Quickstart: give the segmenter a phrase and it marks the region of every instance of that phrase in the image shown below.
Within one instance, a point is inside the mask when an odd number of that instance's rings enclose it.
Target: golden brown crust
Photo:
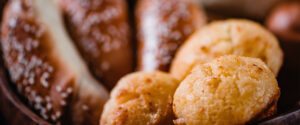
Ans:
[[[264,62],[259,59],[255,58],[235,56],[223,56],[205,64],[195,66],[190,74],[181,82],[174,95],[173,110],[177,118],[174,124],[187,124],[192,125],[196,124],[198,125],[202,124],[206,125],[215,124],[215,125],[220,124],[224,125],[229,124],[243,124],[262,119],[271,115],[276,111],[276,105],[280,94],[280,90],[274,75]]]
[[[280,69],[283,62],[283,54],[278,41],[274,35],[273,35],[260,25],[252,21],[240,19],[231,19],[223,21],[216,21],[204,27],[193,34],[178,51],[172,63],[170,71],[172,75],[182,81],[184,78],[196,64],[202,64],[210,61],[218,57],[225,55],[231,55],[229,54],[251,57],[256,57],[261,59],[268,65],[275,75],[277,75]]]
[[[275,114],[276,114],[277,110],[277,104],[280,94],[279,92],[278,95],[276,95],[272,103],[271,101],[269,105],[268,103],[268,106],[260,113],[254,117],[248,122],[246,123],[252,124],[250,123],[254,123],[261,120],[271,116]]]
[[[59,12],[52,1],[44,0],[13,0],[6,6],[2,26],[2,48],[5,64],[8,70],[12,80],[18,88],[18,92],[27,100],[29,106],[38,114],[43,118],[52,123],[71,124],[84,124],[82,123],[98,124],[98,120],[104,103],[108,96],[106,90],[90,76],[87,69],[71,42],[66,35]],[[82,110],[79,108],[84,106],[90,108],[90,110]],[[81,119],[75,120],[76,114],[80,114]],[[47,17],[51,16],[50,21]],[[76,106],[76,110],[72,109]]]
[[[101,121],[101,125],[144,125],[148,124],[155,125],[160,125],[171,124],[173,119],[172,105],[173,95],[179,83],[176,79],[173,78],[168,74],[161,72],[137,72],[128,75],[122,78],[118,83],[116,87],[112,90],[110,99],[105,105],[104,111],[102,115]]]
[[[88,64],[91,71],[109,88],[113,88],[116,83],[121,77],[127,73],[131,72],[133,69],[133,57],[131,45],[130,30],[127,17],[127,6],[125,0],[59,0],[61,7],[65,14],[68,27],[71,35],[76,44],[85,60]]]
[[[205,15],[201,9],[197,5],[194,0],[139,0],[135,12],[137,29],[138,35],[138,70],[149,71],[157,70],[168,71],[170,63],[178,47],[185,41],[187,37],[197,29],[206,23],[206,19]]]

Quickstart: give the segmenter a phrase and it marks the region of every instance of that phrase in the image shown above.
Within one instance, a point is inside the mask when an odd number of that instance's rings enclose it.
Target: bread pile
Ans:
[[[273,115],[276,111],[276,107],[280,92],[276,78],[283,62],[283,54],[277,39],[272,34],[259,24],[250,20],[234,19],[213,22],[207,25],[205,13],[194,0],[140,0],[135,9],[135,19],[137,34],[137,72],[132,73],[134,66],[134,47],[132,42],[131,29],[128,20],[128,14],[125,0],[54,0],[11,0],[5,8],[2,24],[2,46],[3,57],[11,79],[17,88],[18,92],[26,101],[27,105],[44,119],[53,124],[130,125],[160,125],[171,124],[202,125],[215,124],[241,124],[252,123]],[[109,97],[108,90],[112,89]]]
[[[276,113],[276,107],[280,92],[276,78],[276,75],[281,67],[283,55],[276,38],[269,32],[257,23],[248,20],[230,19],[232,20],[219,21],[211,23],[195,32],[179,49],[172,63],[171,70],[171,78],[181,81],[172,98],[172,108],[164,105],[168,110],[162,110],[158,108],[163,102],[156,99],[157,96],[153,96],[151,101],[145,97],[149,89],[160,95],[160,99],[168,98],[174,87],[165,88],[165,85],[172,81],[167,75],[164,80],[170,79],[164,83],[156,77],[150,77],[150,83],[156,82],[161,87],[149,88],[146,78],[139,73],[132,74],[119,81],[117,85],[113,90],[110,98],[105,107],[105,111],[102,115],[101,123],[106,125],[117,124],[154,124],[169,123],[169,116],[162,115],[158,115],[157,112],[165,112],[161,114],[168,114],[169,110],[173,110],[174,115],[173,124],[199,125],[220,124],[241,124],[252,123],[270,116]],[[131,103],[136,103],[133,109]],[[138,81],[138,87],[136,87],[136,81]],[[137,112],[132,115],[131,111]],[[154,91],[160,90],[164,93]],[[124,96],[118,93],[125,93]],[[130,79],[140,79],[133,81]],[[174,86],[178,85],[175,81]],[[124,89],[126,85],[129,87]],[[142,88],[147,87],[147,89]],[[161,121],[163,119],[167,120]]]

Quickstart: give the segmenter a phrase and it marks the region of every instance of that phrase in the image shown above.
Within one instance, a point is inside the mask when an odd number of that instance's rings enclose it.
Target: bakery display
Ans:
[[[137,69],[143,71],[153,71],[155,70],[168,71],[170,64],[177,49],[187,38],[191,34],[197,29],[206,23],[206,17],[202,9],[198,5],[195,0],[139,0],[136,6],[135,13],[137,31],[138,47],[138,54]]]
[[[147,125],[145,124],[154,125],[165,125],[172,124],[173,116],[172,107],[173,95],[179,83],[176,79],[171,77],[171,75],[161,72],[158,71],[154,72],[138,72],[130,74],[122,78],[118,83],[111,93],[110,98],[106,104],[102,116],[101,121],[101,125]]]
[[[127,7],[126,0],[58,0],[58,2],[66,17],[67,24],[70,34],[81,53],[83,57],[88,64],[90,69],[95,75],[99,79],[110,89],[114,87],[119,78],[133,70],[133,57],[130,28],[128,22],[127,11]]]
[[[248,123],[268,117],[276,112],[276,105],[280,94],[280,90],[278,86],[277,81],[274,75],[267,65],[259,59],[255,58],[235,56],[223,56],[205,64],[195,66],[190,74],[181,82],[174,95],[173,108],[176,117],[175,124],[200,125],[219,125],[243,124]]]
[[[72,42],[68,36],[64,27],[62,17],[52,0],[11,0],[7,5],[4,11],[4,15],[2,23],[2,38],[1,45],[5,64],[9,72],[11,80],[14,82],[20,95],[24,97],[29,106],[44,119],[52,123],[59,124],[71,124],[75,125],[86,124],[97,125],[104,104],[108,97],[108,93],[106,89],[97,82],[91,75]]]
[[[283,62],[283,54],[276,37],[260,25],[252,21],[240,19],[228,19],[230,20],[212,22],[212,23],[202,28],[195,33],[181,46],[176,55],[172,63],[170,71],[173,76],[182,81],[184,78],[196,64],[202,64],[210,61],[220,56],[229,54],[260,58],[262,60],[268,65],[275,75],[277,75],[281,66]]]

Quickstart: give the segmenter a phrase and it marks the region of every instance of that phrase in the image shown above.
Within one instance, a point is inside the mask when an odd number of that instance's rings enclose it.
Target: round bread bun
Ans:
[[[236,56],[230,55],[232,56],[223,56],[209,63],[195,66],[190,74],[181,82],[174,95],[173,110],[177,119],[173,121],[176,124],[199,125],[211,125],[209,124],[219,125],[243,124],[259,120],[269,116],[276,112],[276,106],[280,93],[277,81],[274,75],[268,67],[260,59],[247,57]]]
[[[138,72],[127,75],[118,82],[116,87],[112,90],[109,101],[105,105],[101,120],[100,119],[101,125],[145,125],[149,124],[153,125],[162,124],[171,124],[174,117],[172,110],[173,95],[177,87],[178,87],[179,81],[173,78],[169,74],[157,71],[155,72]]]
[[[173,76],[179,80],[183,80],[187,74],[188,74],[195,64],[202,64],[210,61],[218,57],[225,55],[237,55],[249,57],[254,57],[262,59],[271,69],[276,76],[279,71],[283,61],[283,54],[278,41],[273,34],[272,34],[260,25],[252,21],[240,19],[230,19],[223,21],[217,21],[210,24],[202,28],[192,35],[180,48],[178,52],[176,53],[175,58],[172,63],[170,71]]]

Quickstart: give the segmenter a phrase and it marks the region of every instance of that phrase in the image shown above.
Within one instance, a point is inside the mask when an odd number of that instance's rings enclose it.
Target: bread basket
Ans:
[[[2,56],[0,56],[0,124],[9,125],[22,125],[20,124],[33,125],[37,124],[40,125],[51,125],[49,123],[39,116],[24,103],[25,101],[21,96],[17,94],[16,88],[9,79],[9,75],[3,63]],[[300,82],[299,78],[300,72],[299,68],[297,69],[293,69],[284,65],[278,77],[279,83],[281,90],[282,95],[281,96],[278,103],[278,113],[272,117],[265,119],[254,124],[268,125],[270,124],[274,125],[279,124],[277,125],[286,124],[293,124],[297,125],[300,124]],[[130,8],[133,8],[133,0],[129,0]],[[287,51],[284,45],[282,50]],[[134,10],[130,9],[130,13]],[[2,5],[3,0],[0,3]]]

